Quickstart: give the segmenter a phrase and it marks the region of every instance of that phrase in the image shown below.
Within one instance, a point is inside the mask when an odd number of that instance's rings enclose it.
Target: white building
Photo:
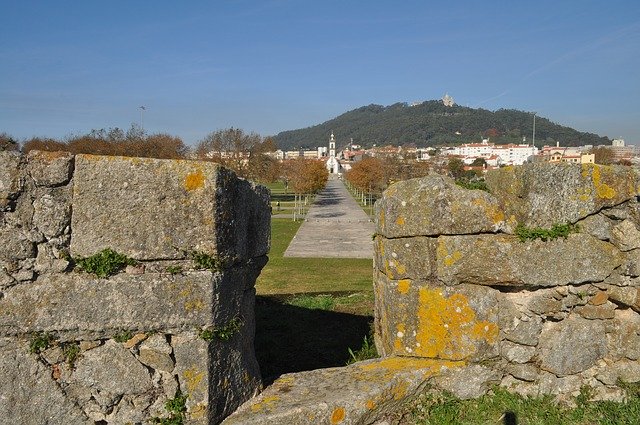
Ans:
[[[326,163],[326,167],[329,172],[333,174],[338,174],[340,171],[340,164],[336,157],[335,142],[334,135],[332,131],[329,144],[329,158]]]

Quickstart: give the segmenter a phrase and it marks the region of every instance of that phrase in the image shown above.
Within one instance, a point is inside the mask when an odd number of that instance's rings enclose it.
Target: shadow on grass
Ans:
[[[373,317],[322,310],[302,308],[286,304],[279,297],[256,296],[256,329],[255,346],[257,359],[260,366],[265,386],[270,384],[282,374],[329,367],[344,366],[350,358],[348,348],[355,350],[361,347],[364,339],[369,333]]]

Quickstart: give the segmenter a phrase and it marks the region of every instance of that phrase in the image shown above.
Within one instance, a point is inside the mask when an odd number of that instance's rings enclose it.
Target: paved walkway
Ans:
[[[326,187],[322,192],[318,194],[314,203],[310,208],[305,220],[292,240],[284,255],[285,257],[342,258],[372,258],[373,252],[372,236],[375,230],[374,225],[370,220],[368,216],[351,196],[342,182],[335,175],[331,175]]]

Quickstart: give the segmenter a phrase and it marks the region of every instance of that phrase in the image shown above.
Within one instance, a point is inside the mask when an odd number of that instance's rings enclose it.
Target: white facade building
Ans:
[[[334,135],[332,131],[330,138],[329,147],[329,158],[326,163],[326,167],[329,172],[333,174],[338,174],[340,171],[340,164],[336,157],[335,142]]]

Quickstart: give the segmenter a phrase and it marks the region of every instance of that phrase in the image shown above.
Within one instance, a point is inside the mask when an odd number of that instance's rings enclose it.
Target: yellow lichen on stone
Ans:
[[[401,216],[396,219],[396,224],[400,226],[403,226],[405,223],[405,219]]]
[[[205,178],[203,173],[200,169],[196,171],[188,174],[185,178],[184,186],[187,191],[192,191],[204,187]]]
[[[440,373],[444,369],[449,369],[464,366],[466,363],[462,361],[455,361],[414,357],[393,356],[384,358],[378,361],[359,366],[362,371],[369,372],[379,371],[382,372],[379,378],[381,382],[386,382],[400,372],[407,371],[423,370],[425,379]]]
[[[437,289],[421,288],[419,292],[418,325],[416,340],[420,345],[415,348],[414,353],[422,357],[455,360],[463,360],[476,353],[476,343],[482,342],[493,343],[497,340],[499,329],[495,323],[477,320],[475,312],[469,305],[467,297],[462,294],[454,294],[447,298]]]
[[[617,196],[616,190],[602,181],[602,176],[607,173],[611,169],[608,167],[604,167],[594,164],[586,164],[582,166],[582,174],[583,178],[588,178],[590,175],[592,183],[595,189],[596,196],[603,199],[612,199]]]
[[[339,407],[335,409],[334,410],[331,416],[331,424],[338,424],[342,422],[344,420],[345,416],[345,410],[343,407]]]
[[[202,403],[199,403],[195,406],[191,407],[189,411],[189,415],[190,419],[201,419],[205,418],[206,412],[206,404]]]
[[[505,215],[503,211],[496,205],[488,202],[484,199],[480,198],[473,199],[473,204],[483,209],[486,216],[495,224],[505,221]]]
[[[185,380],[186,384],[187,394],[193,394],[204,381],[205,373],[197,368],[198,367],[194,366],[188,369],[183,372],[183,376]]]
[[[449,267],[453,265],[462,258],[462,253],[456,249],[451,252],[447,246],[446,240],[442,239],[439,239],[437,248],[436,249],[437,259],[442,261],[438,264],[439,268],[441,266]]]
[[[398,281],[398,291],[402,294],[407,294],[409,290],[411,285],[411,281],[408,279],[403,279]]]
[[[365,404],[367,409],[370,410],[371,410],[375,409],[376,405],[375,401],[371,399],[368,399]]]
[[[395,385],[391,388],[392,396],[393,394],[393,399],[397,401],[402,399],[407,395],[407,391],[409,383],[406,381],[400,381]]]
[[[260,412],[266,409],[268,410],[274,407],[279,400],[279,396],[273,395],[275,396],[266,396],[260,401],[250,406],[250,410],[254,413]]]

